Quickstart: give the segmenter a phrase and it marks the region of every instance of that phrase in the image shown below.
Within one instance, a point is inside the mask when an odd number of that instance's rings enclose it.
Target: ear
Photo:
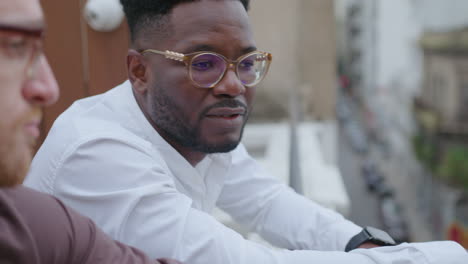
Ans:
[[[147,62],[143,56],[138,52],[136,50],[130,49],[127,55],[127,65],[128,77],[135,91],[135,92],[142,93],[146,92],[147,88],[148,79],[147,70]]]

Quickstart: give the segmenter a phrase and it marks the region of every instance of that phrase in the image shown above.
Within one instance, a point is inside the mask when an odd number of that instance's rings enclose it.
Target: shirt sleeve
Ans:
[[[360,232],[362,228],[347,220],[333,210],[327,209],[296,193],[290,188],[273,178],[250,157],[243,146],[239,146],[233,153],[232,166],[217,205],[231,215],[234,219],[258,233],[275,246],[291,249],[306,249],[334,251],[343,251],[350,238]]]
[[[81,216],[73,210],[67,208],[59,201],[57,201],[62,207],[68,218],[75,237],[73,246],[74,254],[74,259],[67,263],[86,264],[92,264],[96,263],[111,264],[119,263],[126,264],[180,264],[179,262],[167,259],[162,259],[159,261],[149,259],[146,254],[139,250],[112,239],[94,224],[89,218]]]
[[[111,239],[106,235],[89,219],[64,206],[59,200],[48,195],[20,186],[14,188],[4,189],[0,195],[1,205],[0,225],[3,231],[0,237],[0,263],[37,263],[60,264],[66,263],[75,264],[101,263],[106,264],[120,263],[125,264],[161,264],[155,260],[151,260],[141,251],[122,244]]]
[[[67,204],[90,217],[112,237],[141,249],[152,257],[165,256],[180,260],[185,263],[196,264],[214,263],[235,264],[263,263],[270,264],[351,263],[367,264],[376,263],[437,263],[413,261],[414,252],[402,257],[399,261],[383,262],[385,253],[376,260],[362,253],[326,252],[307,250],[274,250],[244,239],[241,235],[226,227],[208,214],[192,208],[192,200],[176,190],[173,180],[168,174],[168,168],[164,167],[162,159],[147,146],[143,144],[130,144],[128,140],[115,138],[101,138],[81,143],[63,159],[55,171],[54,194],[64,200]]]

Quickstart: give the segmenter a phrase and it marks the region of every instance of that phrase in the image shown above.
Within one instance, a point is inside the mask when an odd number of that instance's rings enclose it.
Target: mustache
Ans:
[[[21,118],[18,123],[26,123],[32,120],[37,120],[42,122],[43,116],[43,109],[40,107],[36,107],[32,109]]]
[[[203,116],[211,110],[215,108],[227,107],[232,108],[236,108],[240,107],[244,109],[246,114],[248,114],[248,108],[246,104],[240,101],[233,99],[227,99],[222,101],[221,101],[209,106],[203,110],[201,116]]]

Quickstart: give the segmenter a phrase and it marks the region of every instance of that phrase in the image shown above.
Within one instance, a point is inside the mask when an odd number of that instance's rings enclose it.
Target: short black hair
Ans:
[[[166,15],[170,13],[174,7],[182,3],[196,2],[201,0],[120,0],[123,7],[124,12],[126,16],[132,42],[135,41],[140,31],[152,26],[161,29],[166,25],[167,19]],[[246,10],[247,12],[249,9],[250,0],[236,0],[241,2]]]

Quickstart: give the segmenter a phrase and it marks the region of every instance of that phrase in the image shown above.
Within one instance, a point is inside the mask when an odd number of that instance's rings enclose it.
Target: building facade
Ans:
[[[423,104],[432,109],[433,109],[440,123],[440,128],[447,131],[462,132],[468,128],[468,28],[449,32],[429,32],[423,35],[421,42],[424,52],[424,81],[420,97]]]

